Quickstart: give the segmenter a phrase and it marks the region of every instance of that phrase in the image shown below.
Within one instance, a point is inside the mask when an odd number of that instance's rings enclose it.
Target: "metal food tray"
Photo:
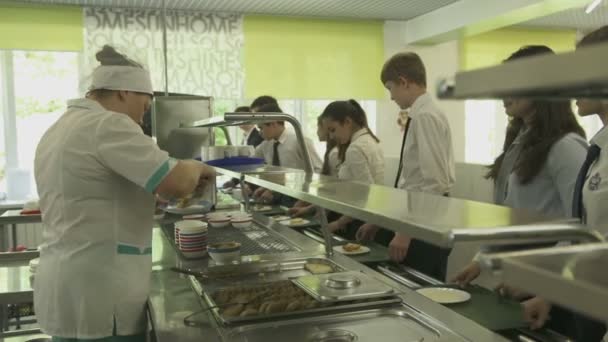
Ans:
[[[244,284],[251,285],[285,280],[313,274],[305,269],[305,265],[309,263],[324,264],[330,266],[334,272],[342,272],[346,270],[343,267],[328,259],[320,257],[318,258],[303,258],[279,261],[257,262],[235,264],[219,265],[208,268],[206,272],[207,278],[199,281],[206,292],[214,292],[228,286]]]
[[[294,278],[313,274],[304,268],[307,263],[316,263],[329,265],[336,272],[346,271],[343,267],[328,259],[320,257],[318,258],[307,258],[268,262],[260,262],[241,264],[222,265],[209,268],[206,273],[207,277],[203,279],[191,277],[192,283],[195,290],[201,297],[208,307],[217,306],[211,295],[217,291],[240,286],[257,287],[280,281],[286,281]],[[211,310],[216,320],[222,324],[234,324],[246,322],[252,322],[276,319],[287,317],[341,310],[363,308],[401,302],[401,298],[395,297],[389,298],[378,298],[373,300],[344,302],[338,305],[321,304],[325,306],[323,307],[298,311],[242,317],[225,317],[220,314],[220,309],[216,308]]]
[[[263,314],[254,316],[234,317],[227,317],[222,315],[219,308],[214,308],[211,310],[216,320],[223,325],[230,325],[246,323],[270,321],[294,317],[310,315],[315,315],[332,312],[352,311],[359,309],[383,306],[401,303],[400,297],[386,297],[384,298],[379,298],[353,301],[337,303],[321,303],[322,306],[317,308],[268,314]],[[215,306],[216,304],[211,295],[207,294],[206,292],[202,292],[202,297],[208,306]],[[265,284],[258,284],[251,286],[251,288],[258,287],[269,286],[271,283]]]
[[[254,255],[275,254],[286,253],[299,251],[295,247],[289,244],[283,239],[258,225],[254,221],[249,228],[235,228],[231,225],[220,228],[210,228],[208,231],[208,243],[214,243],[230,241],[235,241],[241,244],[240,252],[242,256]]]

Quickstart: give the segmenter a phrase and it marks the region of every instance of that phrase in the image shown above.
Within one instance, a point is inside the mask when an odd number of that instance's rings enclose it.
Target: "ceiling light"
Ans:
[[[603,0],[593,0],[587,7],[585,11],[588,14],[595,10],[602,1]]]

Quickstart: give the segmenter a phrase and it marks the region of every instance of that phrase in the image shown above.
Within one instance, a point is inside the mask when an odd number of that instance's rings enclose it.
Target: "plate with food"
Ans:
[[[438,303],[445,304],[453,304],[465,302],[471,299],[471,295],[467,292],[462,290],[446,287],[430,287],[416,290],[416,292]]]
[[[353,255],[364,254],[370,252],[370,248],[356,243],[347,243],[347,244],[339,246],[335,246],[333,247],[334,251],[347,255]]]
[[[301,218],[291,218],[291,219],[280,221],[278,222],[281,224],[286,225],[292,227],[296,227],[305,226],[311,223],[309,222],[311,221]]]
[[[204,200],[200,200],[196,202],[192,203],[179,200],[177,203],[170,205],[164,209],[167,212],[172,214],[185,215],[205,213],[210,211],[212,204],[208,201]]]
[[[258,212],[265,212],[270,211],[273,209],[272,206],[260,204],[256,204],[252,206],[252,210]]]
[[[290,218],[292,217],[285,215],[278,215],[274,216],[270,216],[269,218],[273,220],[278,222],[288,220],[292,219]]]

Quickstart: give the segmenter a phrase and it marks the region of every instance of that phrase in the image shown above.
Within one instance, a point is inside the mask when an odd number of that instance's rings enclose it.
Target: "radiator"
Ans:
[[[17,244],[26,246],[29,249],[35,249],[41,244],[42,240],[42,224],[38,223],[33,223],[31,224],[23,224],[17,225],[16,233],[17,239]],[[8,237],[9,245],[13,240],[12,233],[12,229],[7,227],[9,232]]]

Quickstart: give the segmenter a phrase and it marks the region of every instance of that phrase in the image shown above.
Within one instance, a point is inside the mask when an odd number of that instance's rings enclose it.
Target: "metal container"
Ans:
[[[331,303],[364,299],[376,298],[390,296],[394,294],[393,288],[361,272],[352,271],[338,273],[311,275],[292,279],[292,282],[305,291],[318,301],[326,303]]]
[[[405,342],[457,341],[462,339],[448,333],[435,328],[429,323],[415,317],[402,306],[392,306],[390,307],[321,316],[310,317],[244,326],[232,329],[227,336],[230,341],[264,342],[269,341],[296,341],[324,342],[377,341],[390,342],[394,341]]]

